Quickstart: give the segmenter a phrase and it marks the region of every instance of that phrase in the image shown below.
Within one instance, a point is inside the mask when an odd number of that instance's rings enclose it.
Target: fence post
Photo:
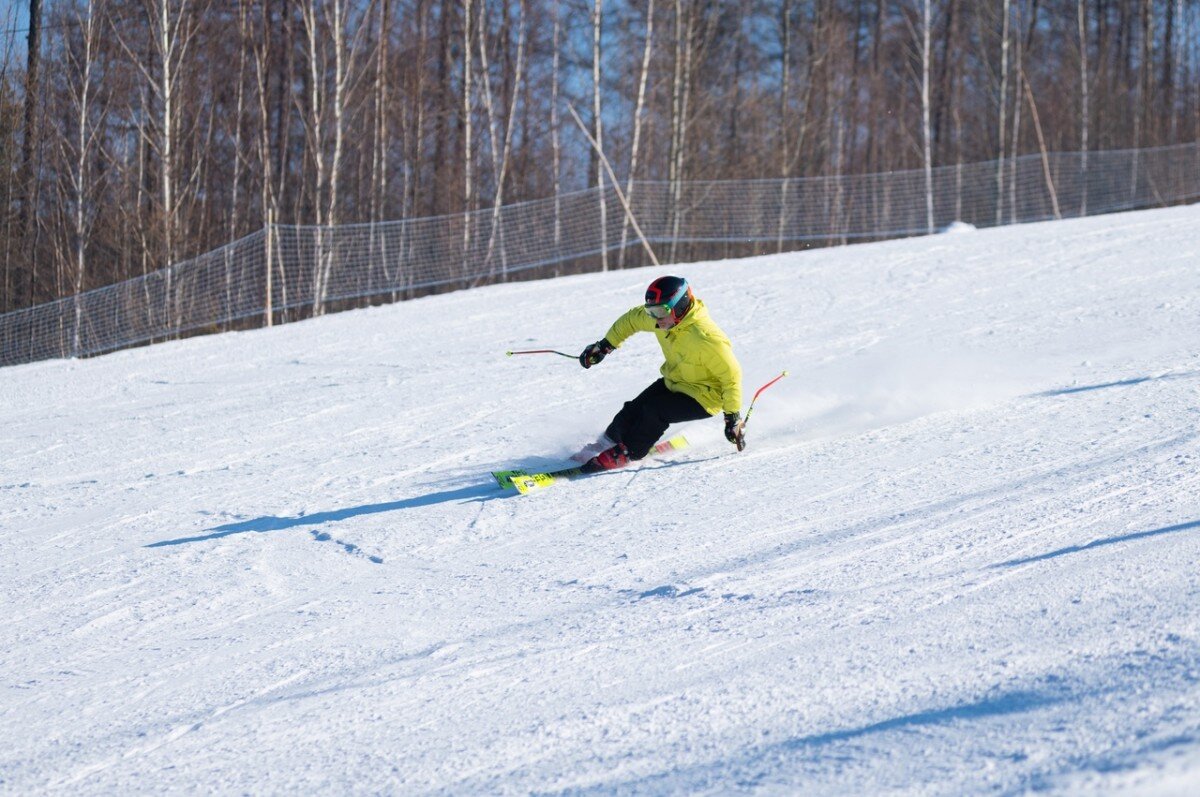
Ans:
[[[272,294],[273,264],[274,208],[268,208],[267,217],[265,243],[266,257],[265,300],[264,304],[265,314],[265,324],[268,328],[272,326],[273,322]]]

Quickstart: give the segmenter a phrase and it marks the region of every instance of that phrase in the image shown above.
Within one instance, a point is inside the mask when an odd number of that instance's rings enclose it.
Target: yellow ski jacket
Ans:
[[[668,389],[690,396],[712,415],[718,412],[740,412],[742,400],[742,373],[740,365],[733,353],[730,340],[710,317],[702,301],[696,298],[693,308],[674,328],[665,331],[657,328],[655,320],[642,305],[635,306],[614,322],[605,337],[614,347],[618,347],[636,332],[654,332],[666,360],[660,370]]]

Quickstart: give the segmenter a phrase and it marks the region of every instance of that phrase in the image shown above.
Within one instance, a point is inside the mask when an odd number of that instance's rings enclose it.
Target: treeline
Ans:
[[[1137,148],[1200,140],[1200,0],[458,0],[28,0],[28,20],[0,19],[0,312],[17,309],[140,275],[232,241],[269,223],[332,225],[461,213],[570,192],[608,179],[571,110],[610,156],[619,179],[682,181],[813,176],[919,169],[1041,152]]]

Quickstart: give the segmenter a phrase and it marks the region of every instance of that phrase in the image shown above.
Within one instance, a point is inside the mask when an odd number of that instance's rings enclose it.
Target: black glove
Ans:
[[[579,356],[579,361],[582,367],[586,369],[601,362],[605,356],[616,349],[606,339],[602,339],[594,343],[589,344]]]
[[[725,413],[725,436],[729,441],[737,446],[738,451],[744,450],[746,444],[743,425],[741,421],[739,412],[733,412],[731,413]]]

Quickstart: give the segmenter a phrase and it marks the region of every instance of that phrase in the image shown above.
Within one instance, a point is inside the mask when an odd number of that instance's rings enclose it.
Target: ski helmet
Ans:
[[[645,305],[648,313],[656,319],[661,329],[670,329],[681,321],[691,309],[694,303],[694,295],[685,278],[674,276],[665,276],[657,279],[648,286],[645,296]]]

